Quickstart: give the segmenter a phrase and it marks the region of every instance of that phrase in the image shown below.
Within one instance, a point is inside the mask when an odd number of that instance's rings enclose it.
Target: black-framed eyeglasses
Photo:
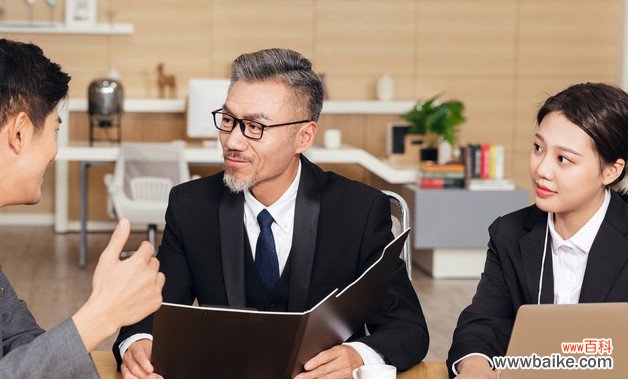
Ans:
[[[222,108],[219,109],[211,112],[215,127],[220,130],[226,132],[230,132],[234,129],[236,125],[239,125],[241,131],[244,136],[253,140],[258,140],[262,138],[264,130],[268,128],[275,127],[292,125],[309,122],[312,120],[304,120],[270,125],[266,125],[254,120],[240,119],[228,113],[224,112]]]

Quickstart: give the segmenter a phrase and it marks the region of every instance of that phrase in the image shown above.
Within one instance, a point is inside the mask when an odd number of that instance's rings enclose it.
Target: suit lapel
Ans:
[[[626,221],[628,217],[628,205],[615,193],[611,191],[611,201],[607,212],[590,250],[580,296],[580,303],[600,302],[605,301],[618,276],[626,265],[628,258],[628,245]]]
[[[228,305],[234,307],[246,307],[244,263],[244,199],[242,193],[235,194],[226,189],[225,190],[219,206],[219,220],[222,268]]]
[[[292,246],[290,254],[290,282],[288,306],[288,311],[304,311],[307,307],[308,295],[316,245],[320,204],[320,186],[314,173],[315,167],[302,155],[301,161],[302,165],[301,176],[296,200]]]
[[[531,303],[537,303],[539,287],[539,279],[541,275],[541,268],[543,257],[543,244],[545,239],[547,224],[547,214],[535,208],[531,213],[524,228],[528,229],[530,232],[519,239],[519,245],[522,257],[524,274]],[[541,303],[553,303],[553,275],[551,245],[550,237],[548,235],[545,263],[543,273],[543,282],[541,298]]]

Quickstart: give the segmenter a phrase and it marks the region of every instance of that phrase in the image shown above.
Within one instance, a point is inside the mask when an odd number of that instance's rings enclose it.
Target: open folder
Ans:
[[[375,262],[356,280],[339,293],[337,288],[310,310],[301,313],[285,312],[269,312],[209,307],[200,307],[163,303],[155,315],[153,331],[154,339],[152,357],[156,372],[167,378],[284,378],[293,377],[302,372],[304,363],[322,351],[344,342],[368,320],[382,305],[405,241],[409,233],[408,229],[385,247],[380,258]]]

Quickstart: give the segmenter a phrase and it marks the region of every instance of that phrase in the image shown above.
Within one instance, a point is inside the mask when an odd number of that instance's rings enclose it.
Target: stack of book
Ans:
[[[423,165],[421,169],[421,173],[418,185],[423,189],[434,189],[457,188],[464,188],[465,184],[465,165],[457,163],[453,163],[451,164],[445,164],[441,165],[437,164],[433,164]]]
[[[505,156],[505,150],[503,145],[488,144],[470,144],[462,148],[462,157],[465,163],[465,170],[466,186],[468,190],[515,190],[515,184],[513,180],[504,178]]]

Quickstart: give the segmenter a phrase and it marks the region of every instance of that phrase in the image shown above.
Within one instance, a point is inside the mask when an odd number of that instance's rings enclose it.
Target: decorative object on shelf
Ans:
[[[324,147],[328,149],[336,149],[340,148],[341,144],[341,131],[338,129],[328,129],[324,131]]]
[[[114,24],[115,18],[117,15],[117,10],[111,7],[111,0],[107,0],[106,10],[107,22],[110,24]]]
[[[65,0],[65,24],[71,26],[91,26],[96,24],[97,20],[97,0]]]
[[[123,112],[123,107],[124,93],[122,84],[118,79],[108,78],[97,79],[91,82],[88,89],[88,113],[90,122],[89,139],[90,147],[96,141],[94,134],[94,128],[98,127],[105,133],[105,140],[118,144],[121,140],[121,119]],[[113,129],[117,132],[115,137],[110,134]]]
[[[57,5],[57,0],[46,0],[46,2],[50,9],[50,22],[53,23],[54,23],[55,15],[55,9]]]
[[[394,97],[395,85],[393,78],[387,73],[385,73],[378,79],[377,84],[377,99],[381,101],[392,101]]]
[[[168,98],[176,98],[176,79],[175,75],[171,74],[165,74],[164,67],[164,63],[159,63],[157,66],[157,71],[158,77],[157,81],[159,92],[159,98],[165,98],[165,89],[168,88]]]
[[[452,147],[455,143],[457,126],[463,123],[466,119],[463,114],[464,106],[462,102],[457,100],[451,100],[444,102],[436,102],[440,95],[437,95],[425,101],[419,100],[411,110],[401,115],[404,120],[408,121],[410,126],[407,134],[424,135],[424,145],[421,151],[421,161],[447,161],[447,157],[442,157],[438,160],[438,148],[441,143],[446,143],[451,146],[444,149],[450,152],[448,157],[451,158]]]

